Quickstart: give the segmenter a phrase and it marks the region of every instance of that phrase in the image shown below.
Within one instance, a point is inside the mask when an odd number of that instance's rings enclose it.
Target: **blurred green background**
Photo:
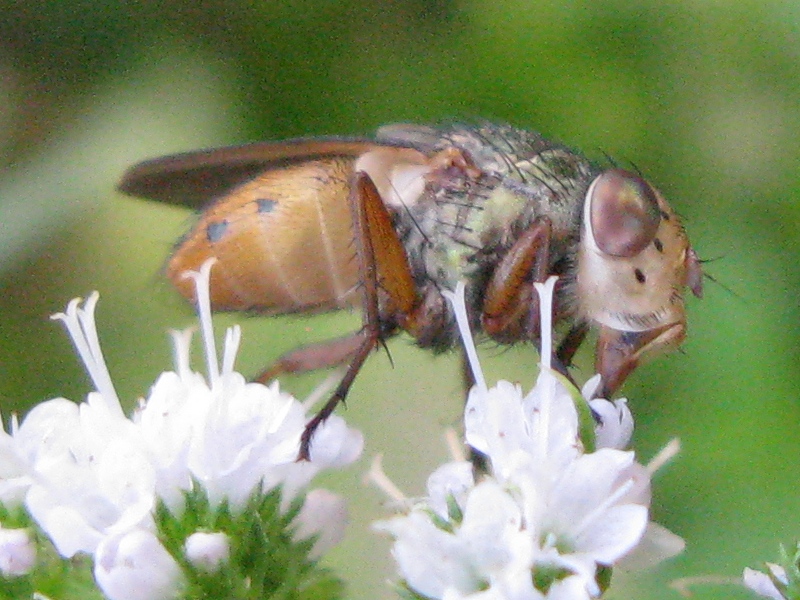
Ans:
[[[681,439],[684,452],[656,478],[653,517],[686,539],[686,553],[652,572],[616,575],[614,598],[678,598],[668,582],[684,576],[739,576],[743,567],[777,557],[777,544],[800,538],[799,510],[800,288],[800,5],[793,1],[657,2],[443,0],[143,1],[0,1],[0,405],[4,416],[55,395],[81,400],[90,387],[63,331],[47,319],[72,297],[100,289],[99,328],[109,366],[122,396],[132,403],[171,362],[166,329],[191,324],[192,314],[160,278],[161,264],[193,216],[187,212],[120,196],[113,187],[125,167],[144,158],[201,147],[316,134],[366,134],[385,123],[494,119],[542,132],[600,159],[604,153],[642,169],[684,217],[693,243],[719,285],[707,281],[705,299],[690,302],[690,336],[682,350],[637,370],[625,388],[637,421],[636,450],[644,461],[675,435]],[[384,452],[386,470],[410,496],[423,493],[425,474],[448,456],[440,432],[458,421],[460,398],[457,360],[450,356],[432,358],[401,337],[390,344],[394,370],[384,352],[373,357],[356,383],[344,415],[367,434],[366,456],[357,468],[324,482],[353,499],[350,538],[328,559],[349,581],[352,598],[390,598],[388,541],[369,532],[368,522],[387,514],[380,494],[360,482],[371,455]],[[309,319],[220,318],[220,323],[241,322],[245,330],[239,370],[252,374],[289,347],[353,330],[359,315],[340,314]],[[536,354],[528,347],[502,352],[489,345],[482,349],[488,375],[532,383]],[[694,587],[697,598],[749,598],[730,585]],[[285,382],[301,394],[320,377]]]

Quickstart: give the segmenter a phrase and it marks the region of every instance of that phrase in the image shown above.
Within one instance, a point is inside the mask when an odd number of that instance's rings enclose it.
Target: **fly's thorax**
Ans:
[[[408,256],[411,270],[420,288],[429,285],[442,290],[453,290],[457,282],[469,278],[475,264],[475,256],[481,252],[484,246],[481,216],[485,208],[486,197],[494,184],[489,177],[483,177],[478,180],[463,178],[429,184],[416,202],[395,210],[395,223]]]
[[[417,196],[406,195],[401,205],[392,206],[396,227],[408,257],[411,270],[426,307],[424,321],[439,324],[437,331],[428,336],[418,336],[422,346],[424,337],[443,347],[458,340],[456,332],[448,303],[439,301],[442,290],[452,290],[460,280],[468,283],[468,300],[478,328],[485,290],[494,272],[514,245],[540,217],[546,217],[552,226],[548,269],[562,276],[569,286],[574,279],[572,269],[580,232],[581,212],[586,190],[597,171],[584,157],[532,133],[505,127],[487,125],[479,128],[458,127],[444,132],[436,151],[445,154],[454,149],[465,157],[468,168],[453,168],[451,164],[424,174],[426,188]],[[574,306],[564,305],[560,310],[573,314]]]
[[[498,246],[500,254],[508,249],[539,217],[547,217],[552,227],[551,266],[560,261],[578,238],[584,197],[591,181],[600,172],[585,157],[536,133],[505,126],[486,124],[477,128],[459,127],[449,134],[449,138],[472,157],[477,167],[484,172],[494,174],[495,184],[485,191],[481,212],[474,212],[471,228],[479,233],[482,247]]]
[[[687,282],[687,267],[694,259],[686,236],[677,216],[658,192],[638,176],[614,168],[598,176],[589,188],[583,210],[583,221],[576,273],[576,291],[580,315],[584,318],[620,331],[642,332],[686,321],[683,292]]]
[[[583,199],[596,170],[583,156],[543,138],[538,134],[504,126],[485,124],[477,127],[455,126],[442,132],[437,152],[457,149],[474,168],[474,172],[450,169],[426,174],[426,188],[413,202],[405,204],[409,229],[419,230],[410,233],[407,248],[420,255],[426,277],[449,290],[460,280],[481,279],[539,217],[548,217],[553,227],[552,263],[558,262],[578,237]]]
[[[422,153],[414,149],[388,147],[375,149],[361,155],[355,162],[353,168],[355,172],[365,172],[370,176],[384,202],[390,207],[398,210],[416,203],[425,190],[425,179],[431,170],[429,159]]]

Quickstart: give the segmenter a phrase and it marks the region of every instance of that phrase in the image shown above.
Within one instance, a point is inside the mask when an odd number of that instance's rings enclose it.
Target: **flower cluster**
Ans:
[[[274,384],[268,386],[248,382],[232,368],[240,339],[238,326],[227,331],[221,366],[216,355],[208,295],[210,263],[194,276],[198,292],[198,307],[208,369],[207,378],[191,370],[189,363],[191,331],[173,333],[177,369],[162,374],[130,419],[125,416],[103,359],[94,322],[94,310],[98,297],[94,293],[81,308],[76,300],[54,318],[63,321],[96,387],[80,405],[59,397],[36,406],[20,424],[13,419],[10,432],[0,434],[0,501],[4,507],[21,503],[63,558],[85,553],[93,558],[95,579],[106,595],[113,599],[170,597],[185,584],[187,564],[208,571],[227,561],[236,540],[225,540],[229,531],[202,531],[210,524],[234,523],[237,514],[263,510],[269,505],[288,519],[288,533],[304,543],[309,560],[337,541],[345,519],[343,501],[328,492],[312,491],[303,505],[307,485],[320,470],[353,462],[362,450],[361,434],[348,428],[340,417],[330,417],[316,433],[310,461],[297,461],[300,437],[307,420],[304,406]],[[187,503],[197,510],[191,518],[198,531],[185,530],[185,539],[168,551],[161,524],[188,510]],[[2,572],[14,572],[14,564],[7,564]]]
[[[743,582],[745,586],[761,596],[775,600],[800,600],[800,543],[797,543],[793,553],[789,553],[785,547],[781,546],[781,564],[767,563],[765,571],[760,571],[745,567],[743,574]]]
[[[456,599],[473,598],[525,600],[540,598],[589,598],[599,596],[607,586],[611,567],[630,554],[646,535],[658,538],[664,556],[680,552],[683,540],[648,522],[650,471],[636,462],[633,452],[621,450],[629,442],[633,421],[624,401],[592,400],[590,412],[587,401],[599,381],[591,380],[584,391],[586,400],[571,385],[549,368],[552,290],[554,278],[540,291],[543,319],[543,365],[535,387],[527,395],[515,384],[503,381],[490,388],[485,384],[467,324],[462,289],[457,289],[453,301],[477,384],[469,394],[465,416],[466,442],[488,458],[488,474],[476,476],[471,463],[462,459],[440,467],[428,480],[428,497],[413,503],[406,513],[375,525],[394,536],[393,552],[405,587],[416,597]],[[602,424],[597,426],[592,413],[602,416]]]

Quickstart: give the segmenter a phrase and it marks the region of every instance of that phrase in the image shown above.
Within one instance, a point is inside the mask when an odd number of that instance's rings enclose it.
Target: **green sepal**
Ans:
[[[601,595],[607,591],[611,584],[612,579],[613,569],[611,566],[597,564],[595,580],[599,587],[601,592]]]
[[[443,517],[430,508],[426,509],[425,512],[437,528],[448,533],[454,533],[456,529],[460,525],[463,520],[463,512],[456,499],[452,493],[448,493],[446,497],[446,503],[448,512],[447,517]]]
[[[783,583],[777,579],[768,568],[767,573],[775,586],[788,600],[800,600],[800,544],[797,544],[794,552],[791,556],[782,544],[780,548],[781,560],[781,565],[785,571],[787,583]]]
[[[394,590],[399,598],[402,600],[432,600],[425,595],[420,594],[411,588],[403,581],[398,583],[394,586]]]
[[[184,507],[174,514],[160,500],[156,508],[155,518],[159,539],[182,568],[186,581],[180,597],[187,600],[207,600],[223,598],[227,600],[260,600],[271,598],[294,600],[333,600],[343,597],[344,584],[327,569],[320,567],[309,555],[315,539],[296,541],[292,537],[296,528],[293,522],[303,505],[304,497],[295,499],[287,510],[281,511],[281,491],[278,487],[266,493],[254,492],[242,509],[233,510],[225,499],[216,506],[211,505],[200,483],[194,482],[193,489],[184,493]],[[187,538],[198,531],[225,533],[230,542],[230,560],[211,573],[194,566],[185,556],[183,546]]]
[[[590,405],[573,382],[565,376],[557,371],[551,369],[551,372],[568,391],[572,399],[578,415],[578,435],[584,447],[584,453],[593,453],[596,449],[596,439],[595,428],[597,424],[594,418]]]
[[[6,507],[6,506],[0,503],[0,525],[5,528],[9,529],[24,528],[29,528],[34,526],[34,522],[23,506]]]
[[[463,520],[464,515],[462,510],[458,503],[457,499],[455,497],[453,493],[448,493],[446,497],[449,521],[460,525]]]
[[[567,578],[574,573],[566,568],[560,566],[548,564],[537,564],[534,568],[532,574],[532,582],[534,587],[543,594],[547,594],[553,584]]]

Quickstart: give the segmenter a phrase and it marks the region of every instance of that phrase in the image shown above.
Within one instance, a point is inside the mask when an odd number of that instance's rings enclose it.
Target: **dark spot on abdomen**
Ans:
[[[208,225],[206,229],[207,240],[211,243],[215,243],[219,241],[225,234],[228,228],[228,223],[225,219],[224,221],[213,222]]]
[[[256,199],[258,213],[263,214],[267,214],[272,212],[277,204],[277,201],[269,199]]]

